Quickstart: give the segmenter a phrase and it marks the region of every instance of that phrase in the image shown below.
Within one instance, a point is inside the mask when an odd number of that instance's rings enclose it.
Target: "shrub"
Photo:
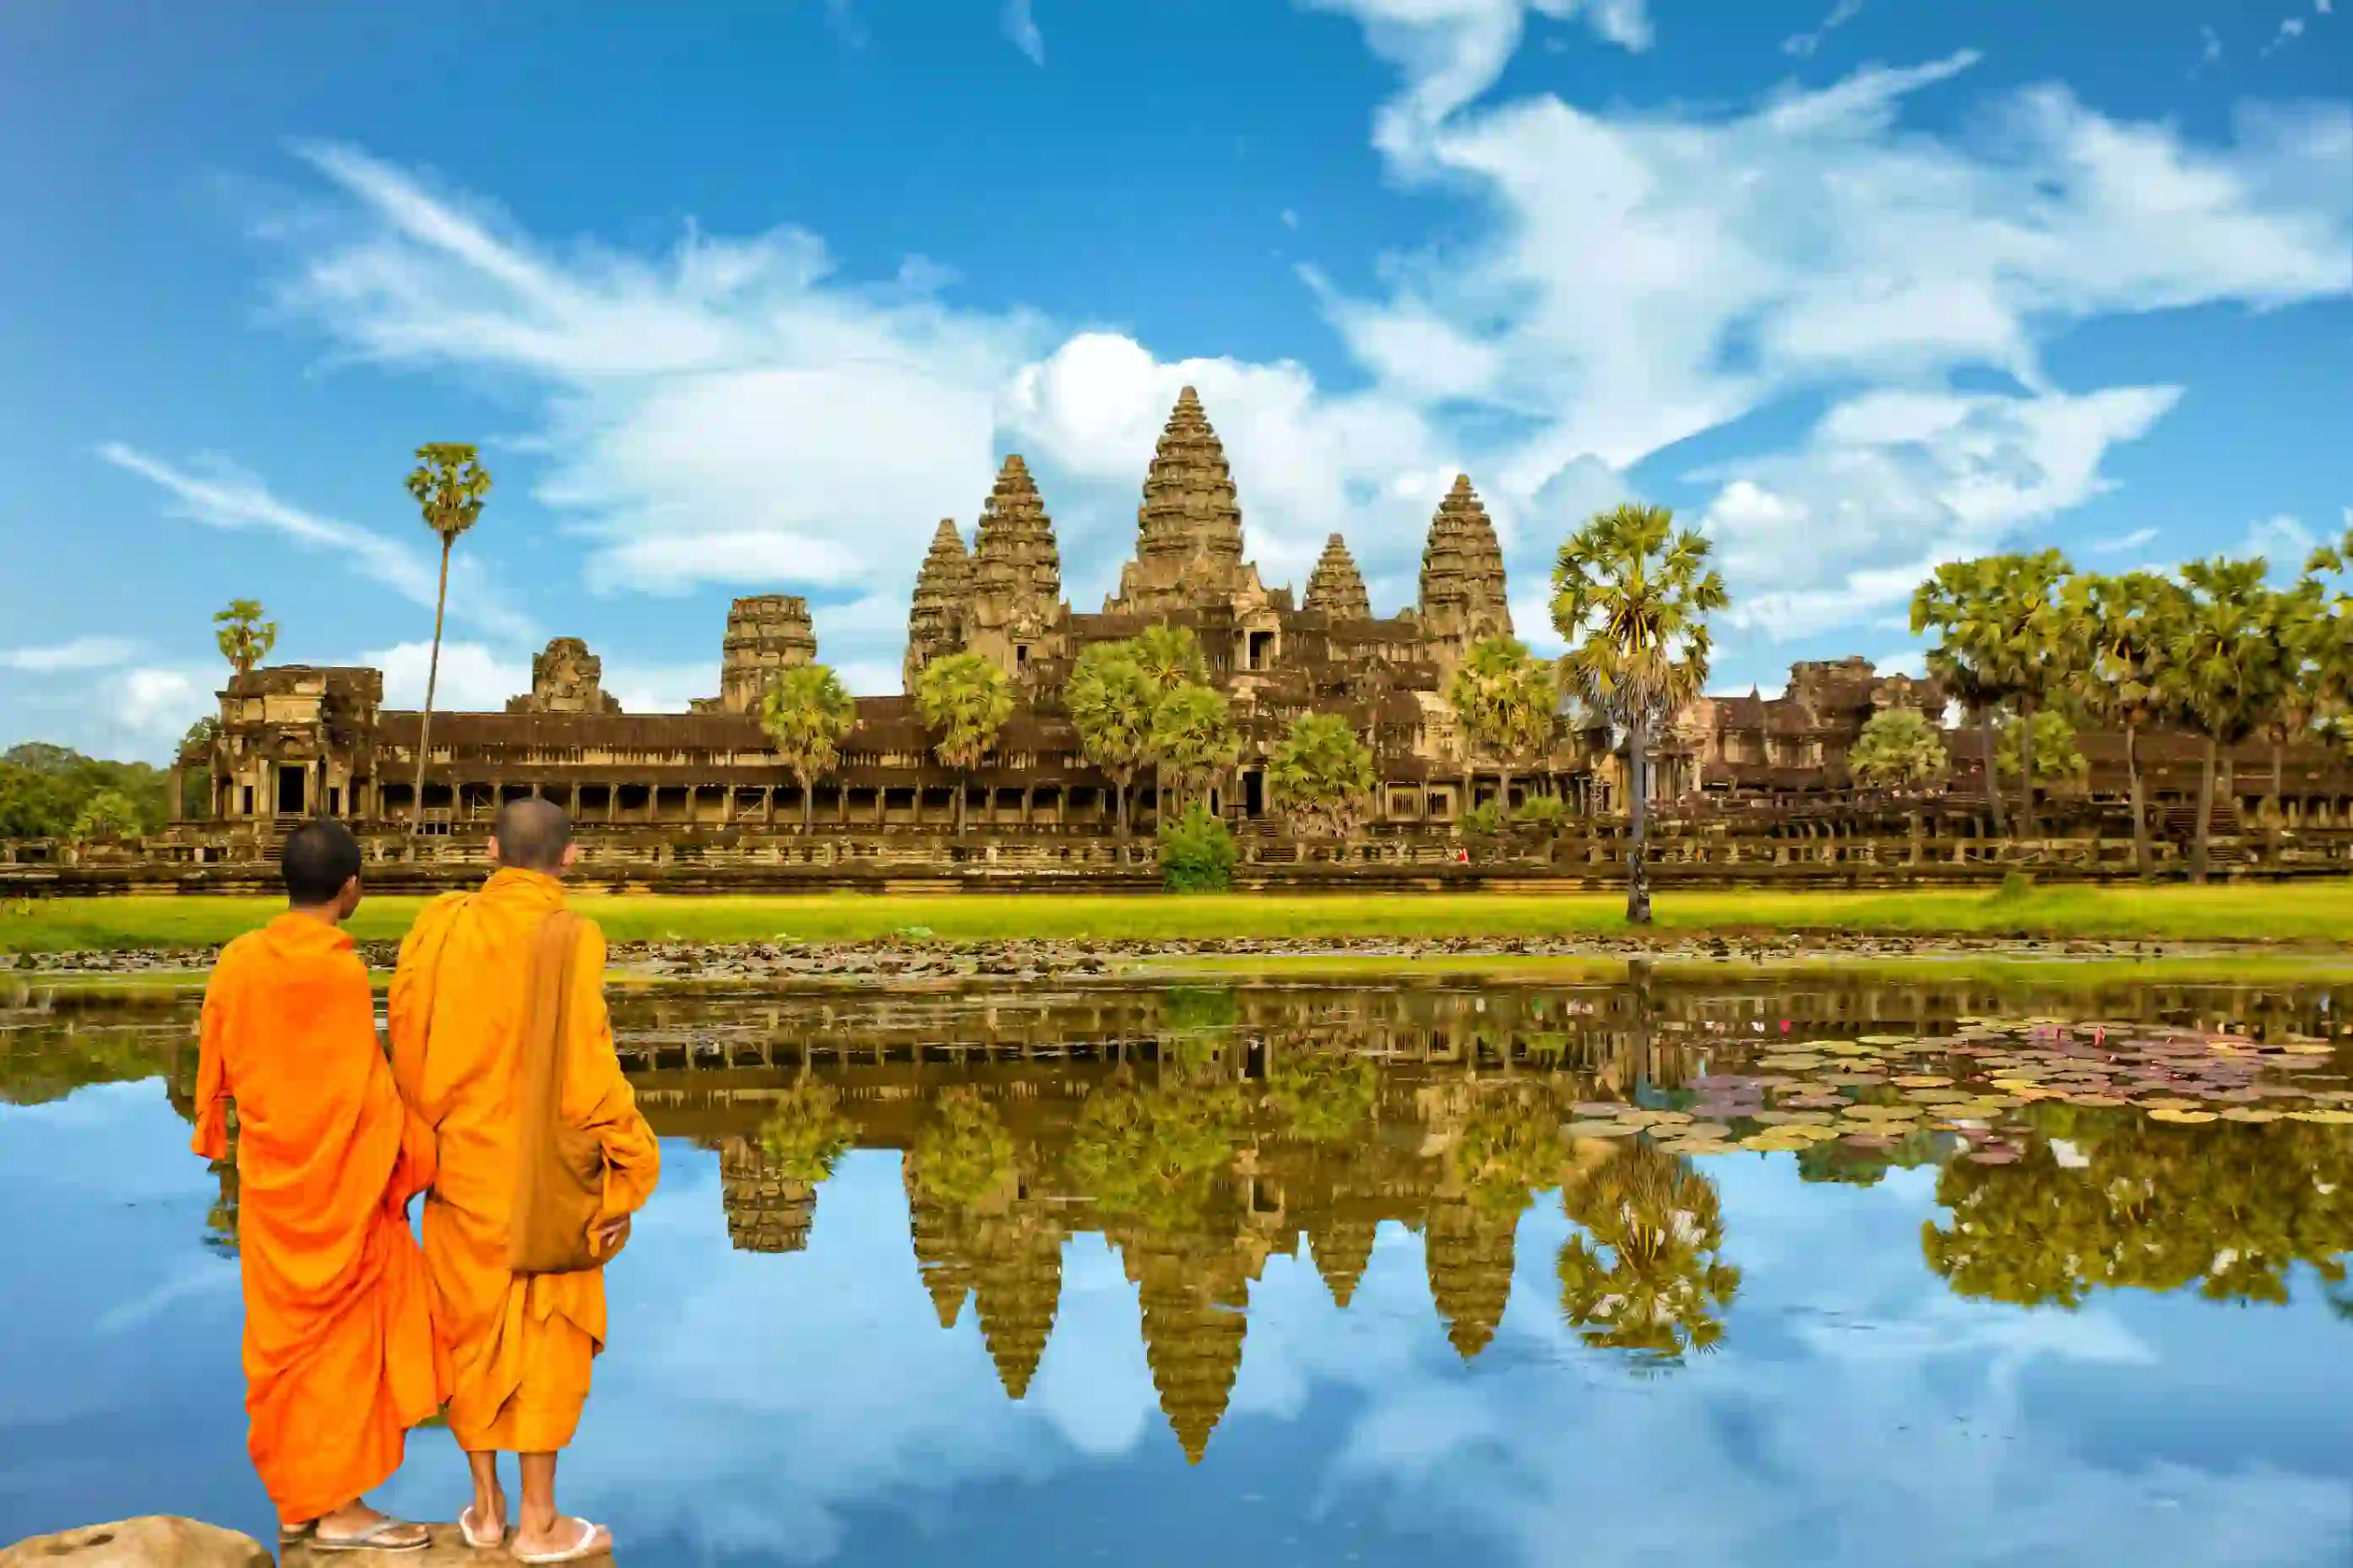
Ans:
[[[1546,837],[1556,836],[1566,826],[1568,814],[1567,805],[1556,796],[1542,795],[1525,799],[1511,817],[1514,823]]]
[[[1481,804],[1465,812],[1459,820],[1460,830],[1466,837],[1483,839],[1493,838],[1501,833],[1504,819],[1503,812],[1494,801],[1491,800]]]
[[[1158,834],[1158,851],[1165,889],[1173,892],[1200,892],[1223,891],[1229,886],[1232,871],[1240,854],[1229,829],[1198,803],[1176,819],[1162,823]]]

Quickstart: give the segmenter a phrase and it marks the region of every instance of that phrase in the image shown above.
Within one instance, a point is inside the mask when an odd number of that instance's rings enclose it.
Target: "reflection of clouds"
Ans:
[[[677,1540],[680,1555],[822,1562],[1018,1561],[1016,1552],[1145,1561],[1287,1560],[1484,1563],[1622,1563],[2342,1565],[2353,1521],[2338,1458],[2353,1378],[2345,1336],[2301,1273],[2291,1309],[2233,1310],[2182,1296],[2103,1293],[2083,1312],[2028,1311],[1954,1298],[1922,1264],[1919,1226],[1933,1212],[1933,1172],[1896,1172],[1873,1188],[1799,1184],[1788,1157],[1706,1161],[1724,1194],[1727,1259],[1745,1270],[1725,1350],[1660,1378],[1633,1377],[1624,1358],[1587,1349],[1558,1318],[1556,1256],[1572,1226],[1548,1196],[1521,1221],[1508,1315],[1484,1354],[1463,1363],[1432,1308],[1421,1237],[1387,1222],[1349,1311],[1336,1310],[1307,1257],[1271,1258],[1252,1291],[1244,1363],[1205,1467],[1183,1468],[1144,1359],[1135,1292],[1116,1253],[1092,1235],[1067,1245],[1058,1321],[1026,1401],[1006,1400],[968,1302],[955,1329],[940,1329],[915,1264],[896,1155],[853,1152],[822,1191],[808,1252],[777,1257],[731,1252],[713,1156],[670,1142],[662,1188],[610,1282],[613,1340],[578,1444],[564,1459],[565,1500],[637,1541]],[[232,1263],[202,1253],[202,1217],[215,1185],[153,1084],[94,1088],[49,1106],[0,1111],[0,1174],[22,1209],[22,1269],[0,1300],[0,1524],[37,1482],[89,1518],[124,1517],[158,1505],[266,1528],[241,1449]],[[462,1468],[445,1433],[426,1432],[382,1503],[446,1518],[462,1495]],[[77,1420],[65,1447],[33,1431],[40,1421]],[[1029,1508],[1053,1520],[1049,1536],[1018,1540]],[[1278,1546],[1304,1513],[1311,1550]],[[126,1468],[123,1444],[144,1441],[157,1457]]]
[[[1728,1258],[1746,1272],[1725,1350],[1660,1378],[1635,1378],[1626,1359],[1586,1349],[1558,1317],[1556,1256],[1572,1226],[1548,1196],[1520,1225],[1510,1308],[1493,1345],[1468,1364],[1448,1344],[1430,1296],[1420,1237],[1385,1223],[1351,1310],[1337,1311],[1307,1258],[1273,1258],[1253,1289],[1244,1363],[1212,1449],[1250,1453],[1248,1490],[1290,1494],[1324,1530],[1363,1529],[1366,1560],[1425,1558],[1434,1542],[1462,1563],[1599,1562],[2267,1564],[2339,1563],[2353,1519],[2342,1482],[2293,1445],[2267,1458],[2168,1410],[2168,1392],[2221,1376],[2286,1426],[2325,1433],[2353,1388],[2325,1308],[2265,1315],[2258,1348],[2248,1318],[2187,1299],[2100,1301],[2080,1313],[2029,1312],[1954,1299],[1921,1263],[1918,1228],[1933,1207],[1933,1173],[1896,1173],[1874,1188],[1799,1184],[1788,1158],[1710,1162],[1724,1188]],[[1135,1511],[1215,1506],[1208,1542],[1256,1545],[1273,1516],[1226,1509],[1230,1494],[1146,1485],[1174,1448],[1142,1352],[1135,1292],[1113,1251],[1093,1235],[1068,1244],[1058,1321],[1027,1401],[1006,1400],[968,1302],[955,1330],[939,1329],[913,1257],[895,1155],[852,1153],[822,1191],[809,1252],[780,1258],[730,1253],[710,1156],[673,1146],[670,1181],[612,1286],[615,1345],[565,1479],[566,1501],[645,1535],[675,1534],[704,1554],[759,1552],[803,1561],[849,1560],[880,1514],[923,1521],[927,1534],[988,1529],[1009,1509],[1005,1486],[1094,1487],[1125,1476],[1102,1510],[1062,1511],[1075,1549],[1129,1541]],[[2136,1423],[2134,1455],[2107,1453],[2116,1422]]]
[[[142,1327],[185,1300],[206,1296],[236,1296],[241,1288],[238,1268],[223,1259],[192,1260],[177,1268],[158,1285],[139,1297],[106,1311],[96,1320],[91,1331],[95,1337],[109,1338]]]

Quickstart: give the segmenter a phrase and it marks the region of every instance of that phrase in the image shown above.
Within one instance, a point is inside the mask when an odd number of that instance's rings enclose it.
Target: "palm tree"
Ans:
[[[2215,779],[2220,750],[2240,744],[2254,732],[2274,700],[2281,655],[2267,635],[2267,564],[2261,557],[2241,560],[2218,557],[2189,563],[2180,570],[2186,591],[2181,616],[2168,627],[2161,683],[2187,722],[2206,740],[2192,861],[2192,879],[2201,883],[2207,879]]]
[[[216,646],[223,658],[232,665],[236,676],[248,675],[273,648],[280,631],[276,623],[263,620],[264,608],[259,601],[241,598],[233,600],[212,618],[216,627]]]
[[[2138,740],[2143,731],[2174,721],[2178,716],[2160,679],[2172,626],[2184,607],[2180,585],[2154,573],[2136,572],[2116,576],[2080,575],[2068,584],[2064,597],[2083,655],[2078,697],[2091,718],[2123,730],[2137,875],[2146,880],[2153,872],[2144,778],[2139,761]]]
[[[2063,712],[2045,707],[2031,718],[2010,717],[2002,725],[1996,765],[2005,777],[2022,774],[2030,756],[2037,782],[2042,786],[2082,784],[2088,776],[2088,763],[2076,743],[2076,730]]]
[[[1909,707],[1892,707],[1876,711],[1866,721],[1847,755],[1852,777],[1868,788],[1899,788],[1922,786],[1944,778],[1950,763],[1939,729],[1922,712]]]
[[[2316,673],[2319,700],[2316,710],[2316,723],[2353,746],[2353,580],[2346,580],[2327,604],[2318,630],[2320,654]],[[2316,580],[2328,574],[2343,574],[2353,566],[2353,527],[2349,527],[2340,543],[2316,548],[2306,564],[2306,577]]]
[[[1155,706],[1150,737],[1156,765],[1170,776],[1181,799],[1204,792],[1239,756],[1240,743],[1226,697],[1208,686],[1187,683],[1166,693]]]
[[[800,784],[804,834],[813,829],[813,784],[839,766],[840,744],[859,721],[856,702],[831,668],[817,663],[785,669],[764,695],[761,710],[762,727]]]
[[[1564,668],[1586,703],[1628,732],[1632,830],[1627,919],[1633,924],[1649,924],[1651,908],[1646,869],[1648,752],[1651,729],[1704,689],[1712,643],[1705,618],[1729,603],[1720,574],[1707,566],[1709,542],[1692,531],[1673,531],[1672,512],[1662,508],[1630,503],[1595,517],[1561,546],[1553,575],[1551,619],[1569,647]]]
[[[1010,685],[1003,670],[985,657],[966,652],[938,658],[926,667],[918,679],[915,696],[919,715],[934,738],[934,750],[943,764],[959,775],[954,828],[960,836],[965,829],[967,778],[992,747],[1014,707]]]
[[[1725,1331],[1719,1313],[1735,1300],[1741,1283],[1741,1270],[1722,1261],[1725,1231],[1720,1199],[1712,1181],[1672,1157],[1638,1143],[1563,1188],[1563,1208],[1589,1233],[1566,1241],[1557,1262],[1563,1316],[1589,1346],[1639,1352],[1657,1364],[1677,1365],[1690,1351],[1706,1354],[1720,1345]]]
[[[1092,645],[1082,653],[1063,690],[1063,703],[1079,735],[1084,756],[1114,781],[1117,832],[1124,838],[1129,830],[1128,791],[1136,769],[1151,757],[1151,726],[1160,690],[1134,656],[1133,644],[1116,642]]]
[[[411,825],[412,834],[421,831],[426,773],[429,756],[429,731],[437,689],[438,654],[442,637],[450,554],[457,539],[476,524],[491,487],[491,474],[480,464],[476,448],[467,444],[438,443],[417,448],[418,465],[406,479],[406,489],[419,504],[425,521],[440,542],[440,566],[427,695],[420,720]]]
[[[2073,686],[2067,619],[2056,595],[2072,570],[2061,552],[2050,550],[2031,554],[2010,554],[1943,564],[1915,594],[1911,623],[1915,636],[1934,628],[1941,634],[1940,646],[1929,655],[1930,672],[1951,679],[1952,689],[1965,703],[1975,698],[1980,716],[2006,700],[2026,720],[2052,694]],[[2021,777],[2020,826],[2021,838],[2034,837],[2034,779],[2029,727],[2027,766]],[[2002,828],[1992,732],[1985,735],[1988,794],[1994,800],[1997,831]]]
[[[2279,832],[2283,828],[2282,793],[2285,747],[2306,737],[2332,707],[2331,669],[2343,657],[2332,645],[2342,635],[2317,575],[2309,572],[2285,591],[2268,591],[2262,599],[2265,632],[2279,658],[2271,702],[2258,727],[2268,743],[2270,766],[2264,813],[2271,858],[2277,859]]]
[[[1377,782],[1372,757],[1345,719],[1335,714],[1304,714],[1293,721],[1283,742],[1275,748],[1269,761],[1268,778],[1275,806],[1302,836],[1344,837],[1359,824]]]
[[[1466,750],[1484,750],[1501,763],[1500,799],[1508,810],[1510,779],[1514,763],[1537,758],[1551,742],[1560,700],[1554,667],[1532,658],[1525,645],[1511,637],[1497,637],[1474,643],[1451,679],[1446,694],[1470,743]],[[1465,806],[1471,795],[1466,755]]]
[[[1148,626],[1127,643],[1130,658],[1142,669],[1155,693],[1163,697],[1186,685],[1208,686],[1209,679],[1208,667],[1195,633],[1188,627],[1162,623]],[[1165,787],[1164,769],[1157,756],[1154,760],[1155,815],[1165,818],[1168,815],[1159,802]]]

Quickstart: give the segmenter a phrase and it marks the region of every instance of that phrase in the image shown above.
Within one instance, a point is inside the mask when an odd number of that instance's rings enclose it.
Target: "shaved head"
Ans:
[[[565,813],[551,802],[538,798],[523,798],[506,803],[497,815],[491,836],[501,866],[553,874],[562,868],[570,839],[570,825]]]

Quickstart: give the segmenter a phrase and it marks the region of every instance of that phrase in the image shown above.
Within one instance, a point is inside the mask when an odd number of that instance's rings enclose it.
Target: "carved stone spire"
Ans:
[[[1015,680],[1026,685],[1060,651],[1061,614],[1059,557],[1050,518],[1021,457],[1008,455],[983,510],[976,534],[972,570],[973,585],[961,641],[963,648],[994,660]]]
[[[1433,1204],[1425,1226],[1425,1263],[1433,1300],[1447,1326],[1450,1342],[1465,1361],[1474,1358],[1492,1340],[1504,1312],[1511,1287],[1517,1213],[1491,1212],[1464,1202]]]
[[[727,1139],[720,1147],[720,1170],[731,1245],[735,1249],[760,1252],[798,1252],[806,1249],[813,1221],[817,1193],[810,1184],[785,1179],[755,1140],[738,1136]]]
[[[904,689],[912,694],[918,676],[933,659],[960,648],[972,588],[972,563],[954,520],[942,519],[917,575],[911,605],[908,644],[903,668]]]
[[[756,712],[767,689],[783,669],[815,662],[817,644],[807,604],[803,596],[773,595],[737,598],[731,605],[723,641],[721,710],[733,713]]]
[[[1060,1286],[1061,1235],[1059,1228],[1035,1213],[1018,1213],[999,1225],[987,1257],[975,1269],[975,1308],[984,1340],[1008,1398],[1022,1399],[1042,1356],[1057,1315]]]
[[[1334,621],[1370,619],[1371,612],[1366,585],[1341,533],[1329,534],[1326,545],[1309,579],[1303,607],[1309,612],[1322,612]]]
[[[979,521],[973,561],[973,585],[976,598],[1026,598],[1053,605],[1060,596],[1059,558],[1050,518],[1021,457],[1011,454],[1005,460]]]
[[[1138,516],[1137,558],[1124,571],[1118,607],[1129,613],[1151,614],[1234,593],[1245,583],[1242,523],[1235,484],[1219,438],[1208,422],[1195,388],[1183,387],[1147,469]]]
[[[1430,528],[1421,567],[1419,614],[1427,636],[1446,653],[1457,657],[1473,642],[1512,633],[1503,556],[1493,527],[1467,475],[1458,475],[1451,490],[1437,510]]]

